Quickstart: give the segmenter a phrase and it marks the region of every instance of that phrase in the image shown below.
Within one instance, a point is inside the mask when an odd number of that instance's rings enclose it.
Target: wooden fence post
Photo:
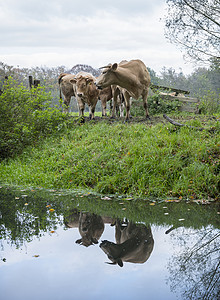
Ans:
[[[36,88],[39,84],[40,86],[40,80],[36,80],[35,78],[34,83],[34,87]]]
[[[36,88],[39,84],[40,86],[40,80],[34,79],[33,81],[33,78],[30,74],[29,79],[29,84],[30,90],[32,87]]]
[[[29,76],[29,86],[31,90],[33,84],[33,80],[32,76]]]

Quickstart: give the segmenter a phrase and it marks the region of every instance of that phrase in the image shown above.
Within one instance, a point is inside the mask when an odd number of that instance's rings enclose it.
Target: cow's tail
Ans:
[[[62,97],[61,88],[59,86],[60,96],[60,108],[62,105]]]
[[[58,84],[60,85],[62,78],[66,75],[68,74],[66,73],[61,73],[58,78]]]
[[[67,74],[65,73],[61,73],[58,78],[59,90],[60,94],[60,98],[59,105],[60,103],[60,108],[62,108],[62,102],[63,102],[61,90],[60,83],[61,85],[62,78]]]
[[[121,93],[121,99],[122,103],[125,103],[125,99],[123,93]]]

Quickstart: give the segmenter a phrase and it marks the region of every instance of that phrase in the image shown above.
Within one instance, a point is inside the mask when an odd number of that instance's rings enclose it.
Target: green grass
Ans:
[[[80,188],[105,194],[122,194],[153,199],[157,198],[202,199],[219,199],[220,179],[220,164],[219,160],[220,144],[219,123],[215,123],[215,132],[191,130],[185,127],[177,128],[170,124],[159,124],[152,126],[146,123],[131,123],[125,124],[117,122],[109,125],[107,121],[97,122],[87,122],[83,125],[74,125],[69,129],[65,128],[62,134],[57,134],[49,137],[35,147],[27,147],[21,155],[3,162],[0,164],[1,183],[16,185],[62,189],[71,189]],[[192,120],[189,124],[193,126],[203,126],[200,120]]]

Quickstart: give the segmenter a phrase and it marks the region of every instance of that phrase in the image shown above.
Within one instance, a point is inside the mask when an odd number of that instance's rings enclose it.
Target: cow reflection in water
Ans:
[[[77,240],[76,241],[77,244],[83,245],[87,247],[94,244],[98,244],[98,240],[99,240],[104,230],[104,224],[111,224],[115,221],[110,217],[105,217],[99,216],[93,213],[84,212],[80,212],[76,209],[74,209],[69,215],[65,217],[64,221],[65,225],[69,228],[78,228],[81,236],[81,238]]]
[[[113,262],[109,264],[117,264],[121,267],[123,267],[123,262],[142,263],[146,262],[150,256],[153,249],[154,243],[150,226],[146,226],[142,224],[135,224],[131,222],[124,223],[117,220],[116,222],[115,235],[116,243],[105,240],[100,244],[100,248],[106,253],[108,258]]]
[[[98,244],[98,241],[102,234],[104,230],[104,223],[102,217],[91,213],[80,213],[79,220],[79,230],[81,237],[80,239],[76,240],[76,243],[87,247],[94,244]]]

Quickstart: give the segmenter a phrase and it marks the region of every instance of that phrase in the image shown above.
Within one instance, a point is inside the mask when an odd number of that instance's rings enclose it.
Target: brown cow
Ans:
[[[98,100],[99,92],[96,87],[95,82],[96,79],[92,74],[84,72],[79,72],[74,78],[69,81],[73,84],[73,89],[75,93],[78,104],[79,111],[79,115],[83,117],[84,115],[85,104],[86,102],[89,107],[89,115],[90,119],[94,119],[94,114],[96,105]]]
[[[110,86],[98,91],[99,92],[99,99],[101,100],[102,108],[102,116],[106,116],[106,107],[107,101],[111,100],[113,97],[113,108],[111,103],[110,102],[111,117],[112,118],[113,118],[115,114],[115,109],[118,114],[118,111],[121,118],[123,116],[124,106],[124,99],[123,95],[119,86]]]
[[[117,114],[119,111],[119,116],[122,117],[123,117],[124,113],[124,100],[123,89],[121,87],[114,85],[112,85],[111,88],[112,88],[113,100],[113,106],[111,116],[111,118],[114,118],[115,113],[115,109]]]
[[[113,262],[109,264],[117,264],[121,267],[123,267],[123,261],[126,262],[139,263],[143,263],[147,261],[151,254],[153,249],[154,243],[150,226],[146,227],[145,225],[141,224],[135,224],[129,221],[124,227],[123,223],[117,220],[116,223],[116,231],[115,236],[116,240],[116,244],[112,242],[105,240],[100,244],[100,248],[106,253],[108,258]]]
[[[102,234],[104,230],[104,223],[102,217],[91,213],[80,213],[79,222],[79,231],[81,236],[82,237],[75,242],[82,245],[83,245],[87,247],[94,244],[98,244],[98,241]]]
[[[62,95],[63,93],[64,99],[64,103],[65,107],[64,108],[64,112],[67,113],[69,112],[69,107],[70,101],[72,96],[75,96],[75,94],[72,83],[69,81],[75,77],[76,76],[72,74],[62,73],[61,73],[58,78],[58,81],[60,89],[60,98],[62,101]],[[61,93],[62,91],[62,94]]]
[[[140,60],[132,60],[128,62],[122,62],[119,64],[116,63],[100,68],[104,69],[101,75],[97,78],[96,83],[97,87],[101,89],[111,85],[117,85],[124,89],[122,91],[125,99],[126,113],[126,120],[130,119],[129,118],[130,110],[130,97],[137,99],[142,95],[143,101],[143,105],[145,109],[146,117],[149,118],[147,99],[149,89],[150,85],[150,75],[144,63]]]
[[[107,101],[111,100],[112,98],[112,90],[110,86],[108,87],[107,87],[99,91],[99,99],[101,100],[102,110],[102,116],[106,116],[107,115],[106,112]]]

